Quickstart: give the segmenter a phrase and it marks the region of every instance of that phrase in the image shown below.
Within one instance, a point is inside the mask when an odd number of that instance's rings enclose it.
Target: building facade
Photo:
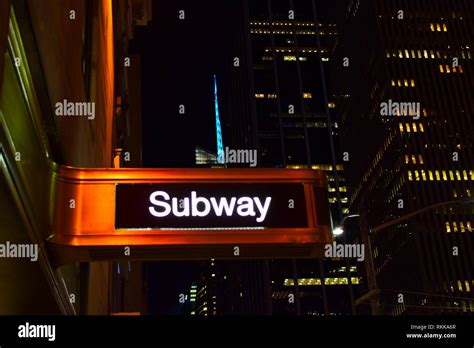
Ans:
[[[392,2],[373,0],[369,1],[346,1],[346,9],[339,14],[341,33],[333,63],[336,85],[335,90],[338,117],[341,127],[341,152],[347,154],[346,170],[349,181],[349,212],[366,215],[368,227],[387,226],[370,235],[377,288],[380,292],[377,312],[391,315],[449,313],[472,313],[474,309],[473,294],[473,204],[471,199],[474,181],[472,119],[474,104],[472,97],[472,79],[473,3],[468,1],[406,1]],[[404,215],[421,210],[420,213],[405,219]]]

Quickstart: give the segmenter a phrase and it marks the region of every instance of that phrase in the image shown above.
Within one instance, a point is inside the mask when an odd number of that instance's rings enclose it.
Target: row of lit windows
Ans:
[[[462,292],[466,291],[467,292],[471,292],[471,283],[474,287],[474,280],[468,281],[470,280],[463,280],[465,281],[459,280],[456,282],[450,284],[455,284],[449,286],[449,290],[451,290],[451,292],[454,292],[455,287],[457,284],[457,290],[461,291]],[[448,290],[446,287],[446,283],[445,285],[445,289]],[[464,283],[464,287],[463,285]]]
[[[297,59],[297,57],[295,56],[291,56],[285,55],[283,58],[284,61],[296,61]],[[307,61],[307,57],[298,57],[300,61]]]
[[[331,198],[329,198],[328,201],[330,203],[335,203],[337,202],[337,198],[333,197]],[[348,198],[346,197],[342,198],[340,200],[341,203],[348,203]]]
[[[283,58],[284,61],[297,61],[296,56],[291,56],[285,55]],[[273,57],[269,56],[263,56],[262,59],[264,61],[273,61]],[[301,57],[302,56],[298,57],[299,62],[300,61],[306,61],[309,59],[306,57]],[[324,58],[323,56],[322,60],[324,61],[328,61],[328,58]]]
[[[251,29],[251,33],[254,34],[289,34],[293,35],[295,32],[292,30],[283,30],[255,29]],[[301,35],[314,35],[318,32],[310,30],[298,30],[297,29],[296,34]],[[337,32],[327,32],[328,35],[337,35]],[[326,32],[322,31],[318,31],[320,35],[326,35]]]
[[[312,164],[311,169],[315,169],[327,171],[331,171],[333,170],[333,166],[332,165],[322,164],[316,164],[318,165],[313,165]],[[309,167],[306,165],[288,165],[287,168],[292,169],[304,169]],[[337,171],[342,171],[343,169],[343,165],[339,164],[335,166]]]
[[[304,127],[305,122],[295,121],[283,121],[283,126],[289,128],[295,127],[300,128]],[[327,123],[325,122],[311,122],[307,121],[306,123],[306,127],[311,128],[325,128],[327,127]]]
[[[435,31],[439,32],[444,31],[442,32],[447,32],[447,28],[446,24],[442,23],[444,24],[435,23],[431,23],[430,26],[431,31]]]
[[[458,72],[462,74],[463,73],[463,69],[461,65],[460,64],[457,68],[456,66],[444,65],[440,64],[439,67],[441,73],[458,73]]]
[[[409,80],[407,79],[403,79],[405,80],[398,79],[400,80],[391,80],[391,84],[392,86],[405,87],[415,87],[415,83],[414,79]]]
[[[447,234],[452,232],[454,233],[461,232],[461,233],[468,232],[472,232],[473,230],[470,220],[464,224],[463,222],[459,222],[459,229],[458,227],[458,223],[456,222],[451,222],[453,223],[447,222],[445,224]]]
[[[424,128],[422,123],[418,123],[418,124],[414,122],[412,123],[405,123],[405,127],[404,129],[403,123],[399,123],[399,128],[402,133],[406,130],[407,133],[414,132],[424,132]]]
[[[291,48],[279,47],[274,50],[278,53],[284,53],[286,52],[290,53],[295,52],[295,49]],[[307,52],[310,53],[317,53],[319,52],[318,49],[308,48],[301,48],[297,51],[305,53]],[[270,52],[273,50],[266,47],[265,52]],[[322,47],[321,52],[327,52],[327,49],[323,48]]]
[[[406,164],[410,163],[410,159],[412,164],[424,164],[423,157],[421,154],[416,155],[412,154],[411,156],[407,154],[405,154],[405,162]]]
[[[275,99],[277,98],[277,94],[275,93],[270,93],[265,96],[265,94],[263,93],[256,93],[255,96],[256,98],[261,99],[265,98],[270,99]],[[303,98],[306,99],[312,99],[313,97],[311,92],[306,92],[304,93],[303,94]]]
[[[342,277],[335,277],[333,278],[324,278],[324,285],[348,285],[348,278]],[[298,278],[298,286],[310,286],[321,285],[321,278]],[[283,284],[286,286],[294,286],[294,279],[285,279]],[[359,284],[361,279],[360,277],[351,277],[351,284]]]
[[[346,272],[346,266],[342,266],[337,269],[332,269],[334,270],[329,271],[329,273],[339,273]],[[355,266],[350,266],[349,271],[351,272],[355,272],[357,271],[357,267]]]
[[[315,23],[307,22],[301,22],[295,21],[297,22],[289,21],[279,21],[281,22],[276,21],[272,21],[271,24],[275,26],[290,26],[294,25],[299,26],[315,26]],[[251,25],[270,25],[270,22],[266,21],[261,21],[263,22],[250,22]],[[319,24],[319,26],[322,26],[322,24]],[[330,23],[329,26],[332,26]]]
[[[449,171],[443,170],[442,171],[436,170],[434,171],[430,170],[424,171],[426,170],[412,170],[414,171],[408,170],[408,180],[411,181],[449,181],[467,181],[469,180],[474,181],[474,171],[472,170],[466,171],[468,170],[454,170],[456,171],[450,170]]]
[[[437,50],[419,50],[397,49],[399,50],[393,49],[395,50],[386,50],[386,58],[398,58],[427,59],[431,58],[432,59],[436,59],[436,58],[440,59],[445,58],[443,59],[448,59],[448,55]],[[472,59],[470,51],[467,51],[467,55],[462,49],[461,54],[462,59]],[[451,57],[453,53],[449,53],[449,57]]]
[[[345,186],[341,186],[340,188],[339,186],[339,191],[342,192],[347,192],[347,188]],[[336,192],[336,188],[334,187],[329,187],[328,190],[328,192]]]

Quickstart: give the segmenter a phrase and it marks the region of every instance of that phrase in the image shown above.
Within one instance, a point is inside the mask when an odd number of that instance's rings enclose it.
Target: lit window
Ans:
[[[411,131],[410,124],[408,123],[406,123],[406,130],[409,134]]]
[[[468,180],[467,171],[465,170],[463,170],[463,178],[464,180]]]
[[[441,64],[440,63],[439,68],[441,73],[444,73],[443,65]]]
[[[405,155],[405,163],[408,164],[409,162],[409,157],[406,153]]]
[[[436,180],[439,181],[441,180],[439,171],[437,170],[436,169],[435,174]]]
[[[425,57],[427,59],[428,58],[428,54],[427,50],[423,50],[424,59]]]
[[[330,102],[329,101],[328,106],[330,109],[334,109],[335,107],[335,103],[334,102]]]
[[[299,57],[299,60],[302,61],[307,61],[307,57]]]
[[[446,232],[449,233],[451,233],[451,228],[449,222],[446,222],[445,224],[446,228]]]
[[[411,181],[413,180],[412,173],[411,171],[408,171],[408,180]]]
[[[255,94],[255,97],[258,98],[263,98],[266,96],[263,94]]]
[[[447,28],[446,24],[441,25],[443,26],[443,31],[446,32],[447,32]]]
[[[413,123],[412,125],[414,133],[415,132],[417,132],[417,128],[416,123]]]
[[[395,86],[395,81],[393,80],[391,80],[391,85],[394,86]]]
[[[411,85],[411,87],[415,87],[415,83],[414,79],[411,79],[410,83]]]
[[[441,30],[440,24],[437,23],[436,26],[437,31],[440,32]]]
[[[400,132],[403,133],[404,132],[404,128],[402,123],[399,123]]]
[[[277,98],[277,97],[276,93],[269,93],[267,97],[271,99],[273,99]]]
[[[408,50],[405,50],[405,58],[410,58]]]
[[[454,180],[454,175],[452,170],[449,170],[449,174],[450,180]]]
[[[424,164],[423,158],[421,154],[418,155],[419,159],[419,163],[421,164]],[[420,126],[421,128],[421,123]]]
[[[430,26],[431,31],[435,31],[435,28],[433,23],[431,23]]]
[[[296,56],[284,56],[284,61],[296,61]]]
[[[426,172],[423,170],[421,170],[422,180],[425,181],[427,180],[426,176]]]
[[[408,87],[408,81],[406,78],[404,81],[404,86],[407,87]]]
[[[463,180],[461,178],[460,171],[458,170],[456,170],[456,177],[458,181],[459,181]]]
[[[304,100],[305,99],[312,99],[312,93],[308,92],[307,93],[303,93]]]
[[[415,180],[418,181],[420,180],[420,178],[418,170],[415,170],[414,172],[415,176]]]
[[[432,181],[434,181],[433,173],[430,169],[428,172],[429,176],[429,180]]]
[[[448,180],[446,171],[444,170],[443,169],[442,174],[443,180],[446,181]]]

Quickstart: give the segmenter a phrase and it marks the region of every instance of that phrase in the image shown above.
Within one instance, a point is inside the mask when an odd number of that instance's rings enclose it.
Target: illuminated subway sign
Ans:
[[[267,196],[264,203],[261,202],[259,197],[239,197],[232,197],[228,199],[222,196],[218,201],[216,197],[207,198],[198,196],[196,191],[191,191],[191,198],[185,198],[179,199],[175,197],[171,198],[172,204],[167,203],[170,199],[169,194],[163,191],[155,191],[150,196],[150,202],[155,205],[161,207],[163,211],[158,211],[155,206],[148,207],[151,215],[158,217],[165,217],[172,213],[175,217],[192,216],[206,217],[213,209],[214,214],[219,217],[224,215],[228,216],[232,216],[235,210],[239,216],[257,216],[255,221],[260,222],[264,221],[270,205],[272,198]],[[200,203],[203,207],[202,211],[199,207]],[[161,196],[162,200],[156,198]]]
[[[231,228],[290,228],[307,227],[307,215],[303,184],[277,184],[247,184],[230,183],[226,184],[116,184],[116,206],[115,225],[116,229],[154,229]]]

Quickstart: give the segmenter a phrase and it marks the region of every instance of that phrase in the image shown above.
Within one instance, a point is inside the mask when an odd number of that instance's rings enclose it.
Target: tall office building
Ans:
[[[331,48],[337,35],[337,28],[332,22],[322,20],[315,13],[317,4],[312,2],[272,1],[242,1],[240,37],[235,56],[242,58],[240,69],[233,69],[234,78],[241,83],[231,90],[234,96],[246,95],[250,104],[241,114],[230,116],[223,111],[223,134],[226,146],[238,149],[257,149],[259,156],[258,166],[265,167],[311,168],[326,170],[328,177],[332,213],[335,225],[347,210],[342,163],[336,161],[337,148],[334,140],[337,136],[338,126],[334,118],[334,101],[326,93],[322,75],[325,67],[320,67],[320,62],[327,65]],[[236,264],[227,263],[229,267],[213,272],[213,285],[219,277],[221,286],[231,283],[239,289],[235,298],[228,296],[227,301],[240,305],[243,314],[306,315],[343,314],[352,313],[349,289],[355,293],[361,278],[356,263],[349,263],[344,260],[282,260],[248,261]],[[230,282],[227,277],[235,272],[240,275]],[[218,310],[221,302],[217,301],[217,314],[226,314]],[[224,90],[224,106],[227,95]]]
[[[416,0],[404,1],[345,1],[347,7],[340,17],[342,28],[333,65],[337,81],[336,98],[338,117],[341,125],[342,151],[349,155],[345,168],[350,179],[350,213],[366,213],[368,225],[372,227],[392,221],[399,222],[370,234],[377,286],[381,291],[377,310],[384,314],[472,313],[474,309],[473,292],[473,203],[464,203],[472,197],[474,181],[472,119],[474,108],[472,96],[473,63],[472,56],[474,2],[470,1],[437,0],[428,2]],[[426,210],[405,220],[396,220],[407,214],[426,207]],[[455,200],[460,204],[441,204]]]

